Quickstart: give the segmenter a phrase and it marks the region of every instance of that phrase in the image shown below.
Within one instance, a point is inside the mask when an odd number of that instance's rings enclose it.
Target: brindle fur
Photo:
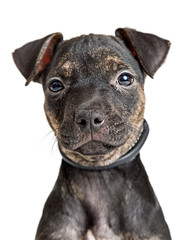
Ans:
[[[157,54],[157,61],[147,58],[133,49],[134,43],[130,45],[128,35],[129,31],[134,31],[134,40],[136,35],[135,30],[126,30],[119,29],[118,37],[99,35],[85,35],[66,41],[61,41],[61,34],[55,34],[34,43],[41,45],[40,56],[35,57],[30,61],[36,70],[31,73],[32,67],[28,67],[20,60],[29,48],[34,46],[33,42],[19,49],[13,54],[15,62],[22,73],[28,80],[28,84],[31,80],[42,83],[45,96],[45,103],[44,108],[49,123],[57,138],[61,151],[72,160],[85,166],[104,166],[114,162],[134,146],[141,134],[145,107],[144,85],[145,71],[151,76],[162,63],[170,46],[168,41],[152,36],[150,44],[155,41],[154,47],[156,53],[160,52],[161,56]],[[55,185],[45,205],[42,217],[36,235],[36,240],[171,240],[170,234],[161,209],[148,179],[147,175],[138,155],[131,164],[124,164],[109,170],[91,171],[75,168],[62,161],[59,175]],[[103,115],[104,119],[103,125],[96,129],[91,124],[84,129],[77,122],[78,116],[85,113]],[[118,85],[117,77],[125,70],[132,74],[135,80],[131,86],[125,87]],[[50,92],[49,85],[53,78],[61,79],[65,89],[58,93]],[[156,51],[156,40],[159,45],[164,44],[161,51]],[[45,40],[51,44],[50,49],[44,44]],[[151,46],[147,46],[145,51],[151,51]],[[150,62],[157,66],[148,67]],[[34,62],[37,57],[38,63]],[[156,58],[154,54],[151,58]],[[41,68],[38,66],[42,63]]]

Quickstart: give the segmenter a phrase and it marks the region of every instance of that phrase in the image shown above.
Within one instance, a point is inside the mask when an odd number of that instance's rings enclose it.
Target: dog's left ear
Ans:
[[[142,67],[145,72],[146,72],[152,79],[155,73],[164,61],[168,53],[170,46],[170,42],[157,36],[151,34],[139,32],[133,29],[127,28],[120,28],[115,31],[117,37],[121,38],[137,60],[138,60]]]
[[[27,85],[32,81],[36,82],[41,83],[41,76],[46,67],[48,66],[55,52],[56,47],[59,42],[63,40],[63,37],[61,33],[55,33],[45,37],[26,44],[22,47],[18,49],[15,50],[13,54],[13,58],[15,62],[16,65],[22,74],[27,80],[25,85]]]

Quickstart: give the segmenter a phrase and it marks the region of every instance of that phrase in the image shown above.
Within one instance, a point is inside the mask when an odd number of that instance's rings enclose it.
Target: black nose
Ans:
[[[77,110],[75,114],[75,123],[79,126],[82,131],[88,131],[86,132],[96,131],[101,128],[102,124],[103,125],[105,117],[104,113],[100,110]]]

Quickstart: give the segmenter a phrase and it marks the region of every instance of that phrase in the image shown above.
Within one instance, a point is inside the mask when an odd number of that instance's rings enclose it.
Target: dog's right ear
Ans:
[[[45,69],[49,64],[55,52],[57,44],[63,40],[63,37],[61,33],[55,33],[50,35],[49,35],[41,39],[28,43],[20,48],[15,50],[13,54],[13,58],[15,62],[16,65],[22,74],[27,80],[27,81],[25,85],[27,85],[32,81],[36,82],[41,83],[41,78],[42,74]]]

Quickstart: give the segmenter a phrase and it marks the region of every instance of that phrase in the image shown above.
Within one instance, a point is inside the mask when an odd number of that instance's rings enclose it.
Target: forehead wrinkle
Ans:
[[[104,46],[94,47],[89,46],[86,50],[86,53],[84,48],[82,48],[80,53],[78,57],[71,54],[70,55],[65,53],[62,57],[60,61],[60,63],[57,69],[58,72],[65,77],[72,77],[73,74],[77,71],[83,73],[89,73],[89,69],[93,70],[94,69],[96,70],[100,69],[100,72],[104,74],[104,73],[111,72],[111,73],[123,70],[130,70],[134,75],[135,71],[134,70],[130,68],[129,64],[126,64],[122,58],[114,53],[110,48]],[[79,62],[78,63],[76,58],[78,58]]]
[[[114,53],[110,48],[104,47],[97,47],[99,48],[94,48],[90,49],[88,53],[90,57],[94,59],[96,63],[100,65],[101,68],[102,66],[108,71],[117,71],[122,69],[126,69],[131,71],[134,75],[135,73],[135,71],[119,56]]]
[[[96,68],[100,68],[100,70],[104,69],[107,71],[115,71],[118,69],[119,65],[125,65],[121,59],[121,58],[116,55],[110,48],[104,47],[97,47],[99,48],[95,48],[89,49],[88,54],[91,59],[95,61],[95,66]]]

